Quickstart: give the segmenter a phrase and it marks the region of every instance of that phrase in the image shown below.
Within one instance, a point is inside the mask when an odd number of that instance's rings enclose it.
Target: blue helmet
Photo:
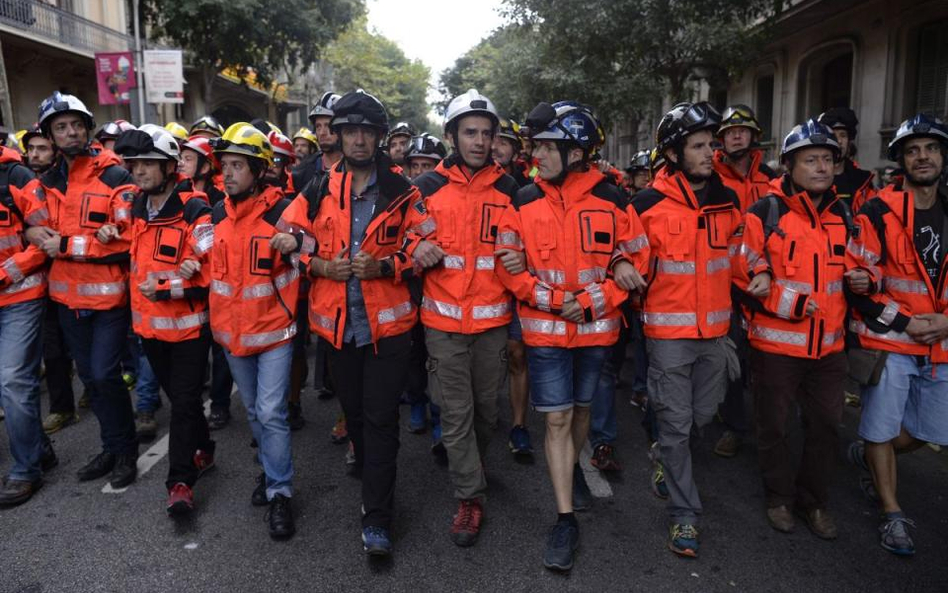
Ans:
[[[944,145],[948,145],[948,130],[940,119],[920,113],[902,122],[893,139],[888,145],[887,156],[890,161],[898,161],[902,143],[907,140],[914,137],[930,137],[938,140]]]
[[[532,110],[527,119],[527,124],[531,131],[531,139],[536,140],[569,141],[575,143],[589,155],[605,142],[605,134],[601,124],[590,108],[581,104],[570,101],[560,101],[551,105],[547,103],[540,103]]]
[[[783,142],[780,156],[782,160],[797,150],[812,147],[822,147],[830,149],[833,153],[835,158],[839,158],[841,149],[831,128],[815,119],[811,118],[796,126],[788,133]]]

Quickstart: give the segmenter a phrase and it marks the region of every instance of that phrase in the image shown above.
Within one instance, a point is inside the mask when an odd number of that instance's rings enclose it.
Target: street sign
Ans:
[[[143,57],[146,96],[146,100],[150,103],[184,103],[184,85],[182,52],[178,50],[144,50]]]

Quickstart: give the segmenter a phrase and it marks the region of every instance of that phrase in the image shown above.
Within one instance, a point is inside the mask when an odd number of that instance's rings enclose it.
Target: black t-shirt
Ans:
[[[940,200],[927,210],[915,209],[914,226],[914,241],[917,252],[931,279],[933,285],[937,284],[939,272],[944,255],[946,237],[944,237],[946,212]]]

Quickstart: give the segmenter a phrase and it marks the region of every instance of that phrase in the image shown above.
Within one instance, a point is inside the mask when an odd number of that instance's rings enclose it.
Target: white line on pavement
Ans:
[[[580,455],[580,465],[583,470],[588,485],[593,495],[598,498],[604,498],[613,496],[613,492],[611,486],[602,476],[599,470],[592,466],[590,462],[592,451],[587,440]]]
[[[169,434],[166,434],[156,442],[142,455],[140,455],[137,461],[137,477],[140,478],[149,471],[162,459],[167,455],[169,443]],[[129,487],[116,489],[107,483],[102,489],[102,493],[107,494],[115,494],[124,493]],[[206,416],[209,412],[210,404],[209,400],[204,403],[204,410]]]

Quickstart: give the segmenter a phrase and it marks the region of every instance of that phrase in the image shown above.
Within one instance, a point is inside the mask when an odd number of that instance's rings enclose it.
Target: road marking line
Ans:
[[[140,478],[153,468],[156,464],[168,454],[169,442],[169,434],[166,434],[156,442],[142,455],[140,455],[137,461],[137,468],[138,478]],[[129,487],[116,489],[107,483],[102,489],[102,493],[107,494],[115,494],[124,493]],[[209,400],[204,403],[204,409],[205,415],[209,414],[210,406]]]
[[[592,456],[592,450],[587,440],[581,452],[579,461],[588,485],[593,496],[600,498],[613,497],[613,491],[610,484],[602,476],[600,471],[591,465],[590,460]]]

